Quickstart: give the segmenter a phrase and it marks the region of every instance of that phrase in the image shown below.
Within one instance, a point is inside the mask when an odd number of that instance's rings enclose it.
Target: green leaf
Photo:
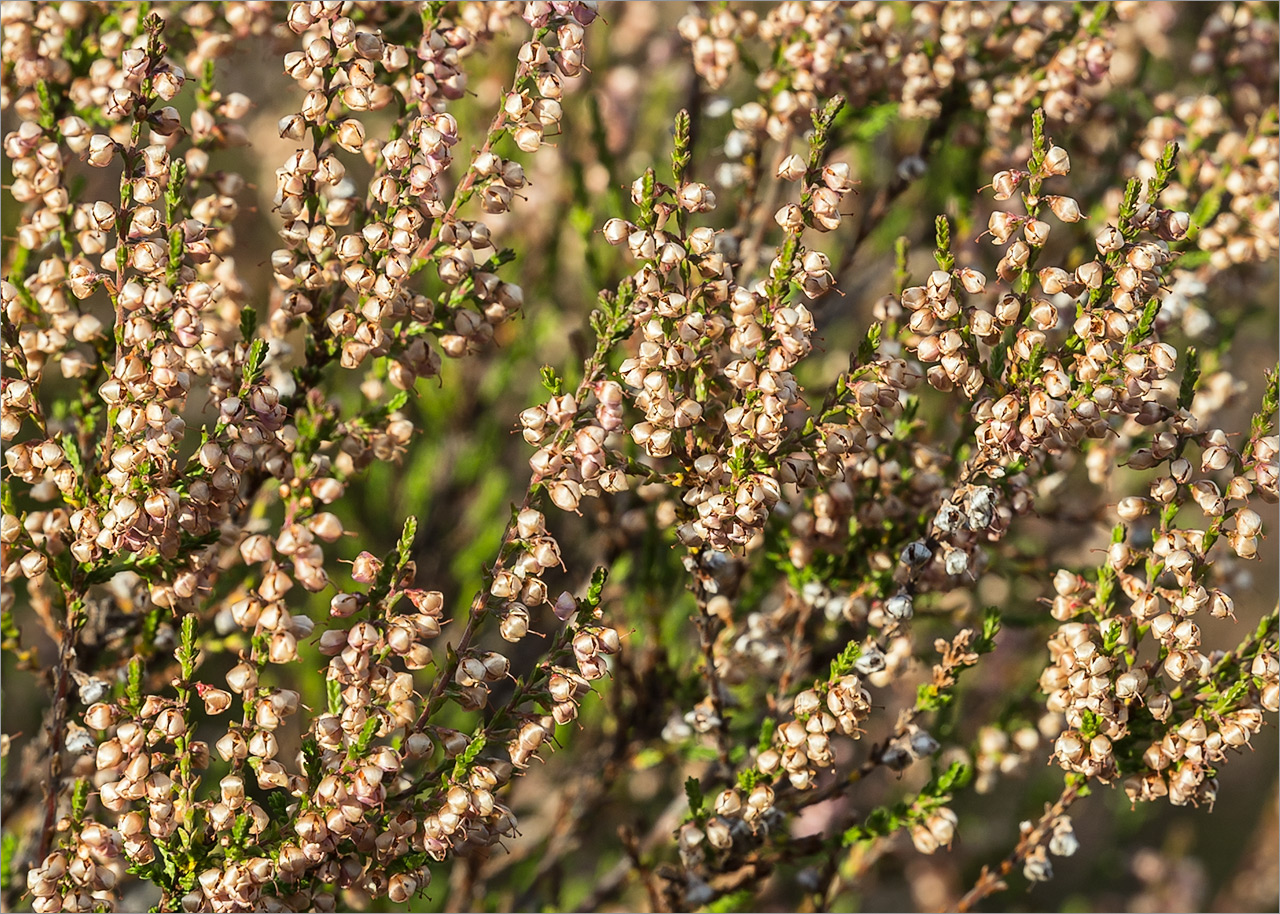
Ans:
[[[401,390],[394,395],[385,403],[372,405],[361,412],[359,418],[359,423],[368,429],[384,424],[391,414],[403,408],[407,404],[409,396],[408,391]]]
[[[1272,427],[1277,411],[1280,406],[1280,367],[1266,371],[1264,376],[1266,384],[1259,410],[1251,419],[1251,438],[1256,439],[1266,436]]]
[[[1103,631],[1103,653],[1110,655],[1119,647],[1121,637],[1124,632],[1124,625],[1113,623]],[[1109,603],[1110,594],[1110,590],[1107,595]]]
[[[387,402],[385,409],[387,416],[402,409],[407,405],[409,398],[409,392],[406,390],[400,390]]]
[[[770,748],[772,744],[777,725],[776,719],[772,717],[766,717],[761,724],[761,730],[757,744],[758,750],[762,752]]]
[[[1085,710],[1081,712],[1081,722],[1079,730],[1082,739],[1090,740],[1099,733],[1100,722],[1098,716],[1091,711]]]
[[[247,392],[260,380],[269,349],[268,345],[263,339],[256,339],[252,341],[243,367],[242,382],[242,390]]]
[[[854,825],[847,829],[842,836],[842,846],[847,848],[864,841],[870,840],[873,836],[861,825]]]
[[[957,761],[951,764],[947,770],[938,775],[935,783],[936,789],[930,792],[934,797],[950,793],[954,790],[961,789],[967,785],[971,779],[972,772],[968,765]]]
[[[704,807],[705,801],[700,781],[695,777],[691,776],[684,782],[684,789],[688,801],[690,813],[697,819],[702,817],[705,813]]]
[[[1091,16],[1086,26],[1086,30],[1089,35],[1096,37],[1102,34],[1103,27],[1112,10],[1112,3],[1108,0],[1104,0],[1104,2],[1099,2],[1093,7]]]
[[[1027,165],[1028,172],[1034,177],[1041,177],[1044,163],[1049,144],[1045,131],[1045,113],[1042,108],[1038,108],[1033,112],[1032,121],[1032,149]]]
[[[232,827],[231,840],[228,846],[228,853],[242,854],[246,847],[249,829],[252,819],[247,813],[240,813],[236,818]]]
[[[1223,195],[1219,192],[1210,192],[1200,199],[1190,217],[1192,232],[1196,232],[1200,228],[1209,224],[1216,216],[1221,208]],[[1187,257],[1185,255],[1179,259],[1179,266],[1188,266]],[[1207,254],[1209,252],[1199,252]]]
[[[1039,376],[1045,355],[1045,346],[1038,342],[1032,349],[1025,363],[1019,366],[1017,372],[1018,379],[1034,381]]]
[[[168,881],[169,886],[175,885],[177,878],[177,865],[174,857],[162,842],[155,842],[155,849],[161,864],[161,871]]]
[[[1179,152],[1179,145],[1170,139],[1164,147],[1161,157],[1156,164],[1156,174],[1147,182],[1147,189],[1146,202],[1152,206],[1156,206],[1158,198],[1168,185],[1173,176]]]
[[[302,744],[302,751],[305,773],[309,783],[313,785],[317,784],[321,777],[322,754],[317,740],[313,737],[307,737]]]
[[[168,186],[166,190],[166,217],[171,228],[175,226],[183,200],[182,193],[187,175],[187,166],[184,159],[175,157],[171,160]]]
[[[7,891],[11,883],[13,862],[18,848],[18,835],[13,829],[8,829],[0,837],[0,891]]]
[[[290,804],[288,795],[284,791],[274,790],[267,793],[267,809],[272,820],[278,822],[285,822],[290,820],[288,809]]]
[[[749,911],[754,910],[755,892],[750,888],[743,888],[723,896],[706,905],[703,909],[711,914],[728,914],[728,912]]]
[[[684,176],[691,159],[691,119],[688,111],[683,109],[676,114],[674,125],[674,145],[671,157],[673,178],[674,184],[678,187],[684,183]]]
[[[216,73],[214,60],[211,58],[204,61],[196,94],[197,102],[201,108],[212,108],[215,88],[215,79]]]
[[[1131,241],[1137,236],[1139,229],[1135,222],[1137,206],[1141,185],[1139,179],[1135,177],[1130,179],[1127,183],[1119,214],[1119,229],[1123,238],[1127,241]]]
[[[89,779],[82,777],[76,780],[73,790],[72,801],[72,820],[79,823],[83,818],[87,805],[89,789]]]
[[[56,115],[48,84],[43,78],[36,82],[37,97],[39,102],[39,113],[38,122],[44,130],[51,133],[56,131]]]
[[[156,635],[158,631],[161,611],[158,606],[149,611],[144,618],[140,635],[141,644],[148,646],[154,644]],[[101,581],[108,580],[115,572],[111,568],[102,569]],[[88,580],[92,581],[99,575],[90,575]]]
[[[9,644],[11,642],[15,645],[20,641],[20,631],[17,626],[15,621],[13,615],[8,608],[4,608],[0,613],[0,636],[4,641],[6,650],[10,649]]]
[[[127,669],[126,690],[126,699],[130,707],[136,708],[142,704],[143,670],[143,664],[140,656],[134,655],[129,662]]]
[[[845,98],[837,95],[828,100],[822,110],[813,114],[814,128],[809,141],[810,151],[806,178],[806,182],[810,184],[816,183],[825,157],[831,128],[837,116],[845,104]]]
[[[924,683],[918,686],[915,706],[919,711],[930,712],[937,711],[950,704],[954,697],[951,692],[941,690],[932,683]]]
[[[633,758],[632,764],[634,770],[641,771],[650,769],[662,763],[665,759],[664,753],[660,750],[653,747],[648,747],[638,751]]]
[[[1161,309],[1161,300],[1154,296],[1146,303],[1138,325],[1130,336],[1130,342],[1135,345],[1145,339],[1150,335],[1156,319]]]
[[[895,260],[894,283],[896,293],[900,298],[910,282],[910,276],[908,264],[909,246],[909,239],[905,236],[901,236],[896,239],[895,246]]]
[[[246,305],[242,307],[240,318],[239,327],[242,340],[247,342],[253,338],[256,332],[258,320],[256,311],[251,305]]]
[[[181,629],[181,637],[178,654],[178,658],[181,665],[183,679],[190,682],[195,672],[195,663],[198,653],[196,642],[196,615],[192,612],[183,618]]]
[[[656,180],[654,170],[649,167],[644,173],[641,179],[640,208],[640,214],[638,220],[640,226],[646,229],[652,229],[656,222],[655,210],[655,186]]]
[[[943,215],[938,215],[935,220],[935,231],[936,239],[935,258],[940,269],[946,271],[952,270],[955,265],[955,259],[951,250],[950,221]]]
[[[541,379],[544,386],[552,396],[560,396],[563,391],[563,382],[558,376],[553,368],[549,365],[544,365],[541,370]]]
[[[1250,685],[1249,679],[1241,679],[1230,686],[1213,705],[1213,709],[1216,714],[1223,714],[1235,709],[1236,705],[1248,692]]]
[[[176,283],[181,269],[185,246],[185,241],[182,229],[176,227],[169,230],[168,238],[169,243],[168,254],[168,261],[166,271],[166,283],[171,285]]]
[[[70,433],[63,433],[59,440],[67,462],[76,474],[78,480],[84,480],[84,466],[82,457],[75,439]]]
[[[834,680],[847,675],[853,671],[855,663],[861,652],[861,645],[856,641],[850,641],[836,658],[832,661],[829,679]]]
[[[883,328],[881,323],[877,322],[869,326],[865,335],[858,348],[856,359],[858,365],[862,366],[870,364],[874,358],[879,346]]]
[[[1001,621],[999,609],[994,606],[989,606],[984,610],[982,636],[980,641],[975,647],[978,653],[987,653],[994,649],[994,641],[1001,628]]]
[[[787,292],[794,274],[796,257],[799,250],[799,239],[797,235],[787,235],[781,246],[777,250],[778,268],[768,282],[767,293],[771,303],[776,305],[781,303]]]
[[[855,117],[852,128],[843,134],[860,144],[868,144],[899,122],[898,116],[900,108],[900,102],[885,102],[861,110],[849,109],[842,111],[837,123],[843,130],[845,122],[851,117]]]
[[[609,575],[608,569],[604,566],[599,566],[594,570],[584,603],[590,610],[599,606],[603,589]]]
[[[351,758],[363,758],[367,753],[370,745],[381,724],[381,719],[376,714],[367,720],[351,750]]]
[[[1002,378],[1004,373],[1008,354],[1014,339],[1013,328],[1006,328],[999,342],[991,351],[989,361],[989,369],[990,377],[998,380]]]
[[[411,554],[413,543],[417,533],[418,523],[416,516],[410,515],[405,520],[395,553],[397,574],[404,569],[408,562]]]
[[[478,730],[465,749],[456,760],[452,775],[452,782],[461,783],[466,777],[487,742],[486,736]]]

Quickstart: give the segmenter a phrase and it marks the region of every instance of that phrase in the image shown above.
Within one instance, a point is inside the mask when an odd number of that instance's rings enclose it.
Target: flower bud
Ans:
[[[1043,170],[1046,175],[1063,176],[1070,172],[1070,160],[1066,150],[1058,146],[1052,146],[1045,154]]]

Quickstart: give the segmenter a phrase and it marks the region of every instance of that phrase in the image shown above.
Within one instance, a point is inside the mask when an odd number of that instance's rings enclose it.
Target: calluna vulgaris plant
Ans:
[[[3,3],[4,218],[3,385],[4,910],[327,911],[405,903],[465,909],[850,909],[886,879],[911,882],[911,905],[970,909],[1017,873],[1039,883],[1080,846],[1072,821],[1113,815],[1086,795],[1212,809],[1223,773],[1280,708],[1275,586],[1247,572],[1277,499],[1275,269],[1280,238],[1275,4],[794,2],[747,4],[257,2]],[[1056,765],[1056,792],[1026,820],[998,794]],[[973,866],[928,858],[969,833]],[[545,397],[524,383],[541,363]]]

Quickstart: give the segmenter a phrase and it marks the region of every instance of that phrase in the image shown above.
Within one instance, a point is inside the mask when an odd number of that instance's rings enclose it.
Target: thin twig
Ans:
[[[717,667],[715,646],[721,623],[709,610],[709,595],[700,576],[695,575],[693,586],[698,613],[694,620],[698,632],[704,668],[703,674],[706,681],[707,697],[715,718],[714,732],[718,756],[722,766],[729,767],[730,737],[724,701],[724,692]],[[698,553],[693,552],[695,562]]]
[[[607,901],[613,898],[620,889],[635,865],[635,860],[625,856],[602,876],[576,909],[578,913],[596,911]],[[688,805],[684,795],[679,795],[671,800],[667,807],[660,814],[638,847],[644,853],[649,852],[664,835],[669,835],[677,827],[681,815]]]
[[[37,858],[42,862],[48,854],[54,837],[62,766],[62,754],[65,735],[66,713],[69,697],[75,654],[76,635],[80,627],[82,604],[76,600],[68,599],[66,618],[60,637],[54,697],[51,709],[51,721],[48,728],[49,740],[49,763],[45,799],[45,814]]]
[[[1065,785],[1058,799],[1049,807],[1033,829],[1022,836],[1011,853],[994,868],[988,865],[984,866],[974,886],[960,898],[950,910],[963,914],[972,910],[973,906],[983,899],[1008,887],[1003,878],[1045,841],[1054,824],[1079,796],[1080,786],[1074,780]]]
[[[738,272],[745,279],[750,279],[759,263],[764,235],[772,221],[772,214],[776,208],[784,182],[777,175],[778,168],[789,153],[789,145],[794,132],[789,128],[779,141],[772,168],[769,174],[770,183],[766,193],[750,216],[751,234],[742,244],[739,252],[742,263]]]

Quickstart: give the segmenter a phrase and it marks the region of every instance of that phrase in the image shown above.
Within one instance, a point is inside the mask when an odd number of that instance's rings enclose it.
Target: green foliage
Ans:
[[[71,813],[72,821],[80,822],[84,817],[88,802],[90,782],[87,778],[77,778],[72,792]]]
[[[372,716],[363,725],[356,740],[352,743],[349,753],[352,758],[360,758],[366,755],[375,736],[381,725],[381,720],[376,716]]]
[[[8,828],[0,837],[0,891],[7,891],[13,879],[13,863],[18,850],[19,839],[16,831]]]
[[[126,706],[132,710],[136,710],[141,705],[142,699],[143,675],[143,665],[141,656],[136,655],[128,662],[125,692]]]
[[[594,571],[583,604],[589,610],[593,610],[599,606],[604,586],[609,576],[609,569],[604,566],[598,566]]]
[[[244,365],[241,386],[242,392],[247,392],[253,388],[262,377],[263,370],[269,350],[268,344],[260,338],[252,340]]]
[[[686,171],[692,158],[691,120],[688,111],[683,109],[676,115],[674,127],[674,143],[671,159],[673,181],[677,188],[684,183]]]
[[[1251,422],[1251,436],[1255,439],[1262,437],[1275,427],[1277,411],[1280,407],[1280,368],[1267,370],[1265,374],[1265,385],[1260,409],[1253,416]]]
[[[909,250],[909,239],[901,235],[895,242],[894,249],[895,264],[894,271],[894,291],[897,296],[901,296],[910,283],[910,275],[908,262]]]
[[[547,365],[542,368],[541,375],[542,383],[551,396],[559,396],[563,393],[564,387],[563,382],[557,375],[555,371],[551,366]]]
[[[705,800],[700,781],[695,777],[691,776],[685,780],[684,785],[685,794],[688,802],[689,815],[696,821],[701,821],[706,815],[704,807]]]
[[[483,732],[478,731],[471,739],[466,748],[456,759],[451,777],[452,783],[463,783],[468,773],[471,769],[487,743],[487,739]]]
[[[766,717],[761,724],[760,733],[757,743],[757,747],[759,751],[763,751],[771,746],[773,741],[773,737],[777,727],[777,722],[775,718],[771,717]]]
[[[763,778],[763,776],[756,768],[746,768],[739,771],[737,777],[737,783],[739,788],[745,793],[750,793]]]
[[[1156,163],[1154,176],[1148,180],[1146,190],[1146,200],[1150,205],[1155,206],[1160,196],[1168,186],[1175,173],[1179,150],[1179,145],[1174,141],[1170,140],[1165,146],[1159,159]]]
[[[741,889],[725,895],[708,904],[701,909],[711,914],[728,914],[728,912],[749,911],[754,909],[755,893],[750,889]]]
[[[813,113],[813,130],[809,137],[809,153],[806,180],[810,183],[816,181],[828,151],[832,127],[838,115],[845,105],[845,99],[841,96],[834,96],[825,102],[821,110]]]
[[[650,168],[645,170],[641,179],[638,224],[645,228],[649,229],[653,227],[656,221],[655,210],[655,188],[656,180],[654,170]]]
[[[189,681],[194,677],[196,661],[199,652],[199,648],[196,641],[196,615],[188,614],[183,617],[181,625],[181,637],[178,654],[178,658],[181,666],[181,674],[183,679]]]
[[[1179,407],[1183,409],[1189,409],[1194,398],[1200,375],[1200,365],[1196,348],[1189,345],[1184,351],[1184,369],[1179,389],[1178,402]]]
[[[935,228],[936,238],[934,255],[940,270],[951,271],[955,266],[955,258],[951,248],[950,222],[946,217],[939,215],[935,221]]]
[[[1137,220],[1137,209],[1142,185],[1138,178],[1130,178],[1126,185],[1119,213],[1119,230],[1126,241],[1133,241],[1141,230]]]
[[[239,329],[242,339],[247,340],[252,340],[256,332],[258,319],[256,310],[251,305],[244,305],[241,310],[239,324]]]
[[[1046,154],[1050,145],[1050,141],[1045,132],[1045,113],[1043,108],[1037,108],[1032,114],[1031,124],[1032,128],[1032,144],[1031,153],[1027,163],[1027,171],[1033,178],[1032,193],[1037,193],[1039,185],[1037,179],[1043,176]]]

